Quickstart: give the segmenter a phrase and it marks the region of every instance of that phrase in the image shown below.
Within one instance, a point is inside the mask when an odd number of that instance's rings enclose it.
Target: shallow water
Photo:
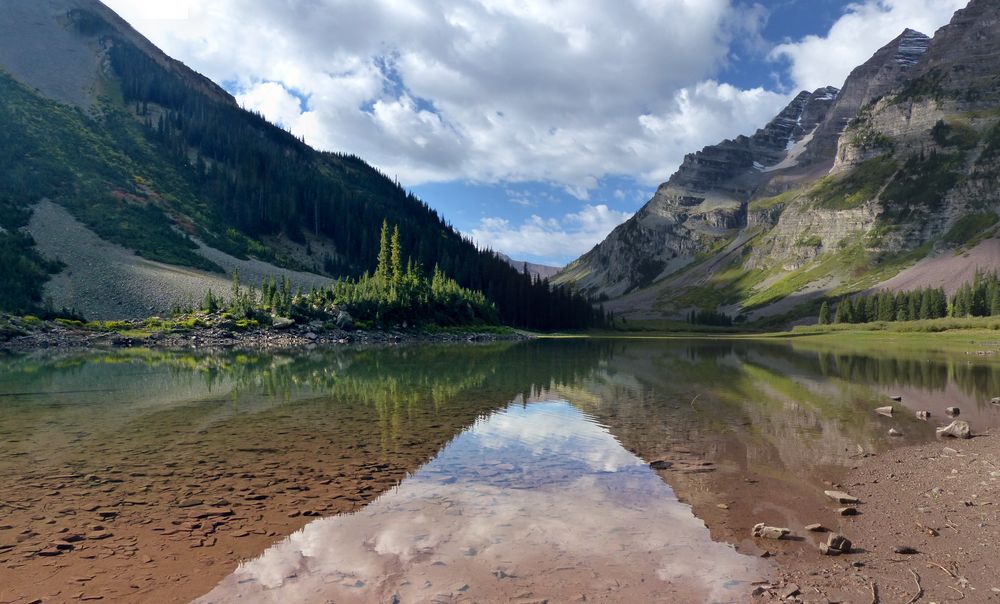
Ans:
[[[1000,427],[1000,408],[988,401],[1000,392],[1000,366],[991,357],[951,356],[925,351],[890,354],[746,342],[599,340],[220,355],[135,351],[0,358],[0,504],[5,508],[0,531],[0,602],[77,594],[82,573],[87,593],[125,601],[367,601],[567,601],[743,601],[750,582],[769,571],[747,529],[758,520],[795,528],[833,515],[821,491],[862,454],[933,438],[946,406],[958,406],[975,431]],[[49,558],[36,555],[69,533],[85,537]],[[893,419],[871,413],[894,393],[904,396]],[[791,542],[769,548],[790,556],[810,544]],[[90,540],[96,523],[113,536]],[[915,410],[931,410],[931,422],[916,420]],[[905,434],[889,438],[890,426]]]

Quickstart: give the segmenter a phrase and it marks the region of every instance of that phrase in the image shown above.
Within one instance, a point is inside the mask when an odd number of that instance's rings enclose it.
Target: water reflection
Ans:
[[[735,545],[738,553],[760,553],[747,528],[758,521],[793,527],[833,520],[821,481],[836,481],[857,455],[932,439],[945,407],[958,405],[976,432],[1000,428],[1000,363],[990,357],[818,348],[751,341],[538,341],[523,344],[303,351],[300,353],[168,353],[136,351],[0,357],[0,501],[8,505],[0,532],[0,599],[36,598],[38,584],[71,586],[80,574],[109,600],[128,600],[129,585],[141,585],[148,601],[183,601],[207,593],[232,570],[234,561],[258,556],[315,515],[328,517],[314,524],[339,534],[334,549],[325,533],[297,533],[254,565],[245,566],[257,581],[219,589],[345,589],[337,598],[537,593],[539,577],[563,590],[605,595],[608,588],[646,594],[650,600],[688,592],[730,600],[726,579],[740,577],[742,560],[729,545],[712,545],[696,517],[707,524],[714,543]],[[49,560],[32,556],[59,538],[58,530],[89,532],[97,510],[118,512],[102,522],[116,536],[102,545],[122,564],[102,569],[81,546]],[[220,521],[193,521],[203,509],[180,504],[226,505],[234,512]],[[892,419],[871,412],[888,395],[903,395],[902,410]],[[654,475],[644,463],[658,458],[675,463]],[[921,423],[911,411],[927,409],[933,418]]]
[[[394,601],[411,602],[467,598],[472,601],[508,601],[518,598],[561,601],[575,599],[629,601],[743,601],[749,581],[758,577],[762,564],[758,559],[737,554],[732,547],[711,541],[705,527],[642,460],[627,452],[609,433],[565,400],[512,406],[481,421],[450,443],[435,459],[396,489],[355,514],[316,521],[244,565],[200,602],[223,602],[247,599],[266,602],[319,601],[354,602]]]

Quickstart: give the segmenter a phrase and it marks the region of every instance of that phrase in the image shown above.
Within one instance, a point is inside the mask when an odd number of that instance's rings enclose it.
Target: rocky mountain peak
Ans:
[[[880,49],[866,62],[853,70],[846,80],[835,102],[827,114],[825,122],[818,128],[808,149],[803,155],[802,161],[807,163],[832,161],[835,156],[838,140],[850,121],[856,116],[861,108],[898,87],[913,75],[921,58],[926,52],[931,39],[923,33],[908,28],[898,36]]]

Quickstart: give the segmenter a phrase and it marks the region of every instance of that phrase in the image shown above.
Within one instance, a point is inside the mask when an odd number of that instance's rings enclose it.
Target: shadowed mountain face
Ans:
[[[596,312],[581,298],[533,286],[532,280],[490,252],[481,252],[426,205],[355,155],[318,152],[256,114],[242,110],[223,88],[162,53],[98,0],[4,0],[0,20],[0,161],[6,168],[0,174],[0,261],[14,272],[4,276],[0,310],[25,313],[38,310],[45,296],[97,318],[135,317],[164,312],[187,295],[197,299],[240,263],[256,274],[284,274],[304,288],[375,269],[383,220],[401,227],[401,252],[429,272],[436,265],[465,287],[480,290],[498,305],[504,322],[543,329],[582,326],[596,319]],[[89,283],[119,281],[128,301],[95,296]],[[49,220],[32,220],[37,204],[51,201],[46,215],[58,215],[67,232],[54,232]],[[538,312],[514,301],[526,299],[528,292],[550,311]],[[81,251],[103,254],[88,264],[72,263]],[[42,287],[48,276],[66,267],[57,286]],[[109,245],[84,246],[96,237]]]
[[[923,260],[953,254],[956,248],[976,244],[993,234],[999,209],[996,156],[1000,99],[995,66],[1000,59],[1000,6],[993,2],[974,0],[931,38],[908,28],[853,71],[841,88],[801,93],[774,121],[751,137],[739,137],[691,154],[642,210],[554,279],[609,298],[607,308],[634,318],[683,317],[693,309],[716,310],[753,319],[778,316],[790,321],[814,316],[822,299],[870,289]],[[954,289],[959,283],[912,274],[891,283],[918,282]],[[927,262],[910,269],[918,274]]]

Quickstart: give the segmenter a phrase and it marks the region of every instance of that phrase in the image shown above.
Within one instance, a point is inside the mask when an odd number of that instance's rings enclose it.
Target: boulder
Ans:
[[[824,491],[826,496],[842,504],[854,504],[861,503],[859,499],[845,492],[833,490]]]
[[[295,325],[295,321],[292,318],[280,317],[274,317],[272,321],[272,327],[275,329],[282,330],[290,328]]]
[[[334,322],[337,326],[339,328],[346,331],[351,331],[355,328],[353,317],[348,312],[340,310],[336,315]]]
[[[875,412],[882,415],[891,417],[893,413],[893,406],[886,406],[875,408]]]
[[[971,438],[971,430],[968,422],[961,420],[955,420],[947,426],[941,427],[936,430],[937,436],[942,437],[942,436],[966,439]]]
[[[752,530],[752,536],[769,539],[780,539],[792,532],[788,528],[784,528],[768,526],[763,523],[757,523]]]

